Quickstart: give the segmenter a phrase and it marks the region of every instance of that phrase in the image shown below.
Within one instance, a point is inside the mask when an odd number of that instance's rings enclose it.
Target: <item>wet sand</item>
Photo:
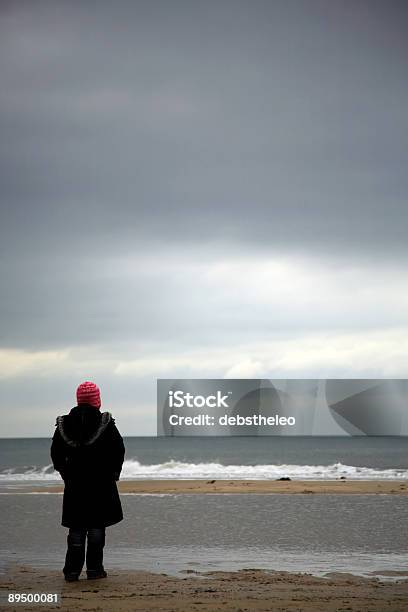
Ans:
[[[183,493],[202,494],[206,493],[273,494],[286,493],[297,494],[393,494],[408,495],[408,482],[404,480],[379,481],[375,480],[366,481],[356,480],[319,481],[297,480],[290,481],[270,480],[155,480],[140,480],[128,481],[124,480],[118,483],[119,492],[124,494],[129,493],[174,494]],[[63,491],[63,485],[54,485],[50,486],[32,487],[20,489],[25,492],[42,492],[59,493]],[[19,492],[19,488],[12,491]]]
[[[292,574],[284,572],[266,572],[254,569],[243,570],[236,572],[218,572],[199,574],[190,571],[182,578],[144,572],[110,571],[107,579],[90,581],[83,578],[77,583],[65,583],[60,572],[16,565],[0,580],[3,610],[21,610],[34,611],[40,608],[51,610],[104,610],[123,612],[130,610],[185,612],[199,610],[203,612],[231,611],[311,611],[332,612],[337,611],[370,612],[402,612],[408,610],[408,578],[401,576],[394,582],[381,582],[376,577],[361,578],[346,574],[333,574],[323,578],[313,577],[307,574]],[[59,593],[60,605],[41,606],[32,604],[12,605],[4,603],[8,592],[33,593]]]

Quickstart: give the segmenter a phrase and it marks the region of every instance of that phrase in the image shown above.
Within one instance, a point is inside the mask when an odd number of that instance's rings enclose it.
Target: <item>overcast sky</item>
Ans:
[[[124,435],[156,434],[155,379],[201,377],[407,377],[408,369],[407,195],[408,191],[408,5],[405,1],[345,0],[162,0],[98,2],[8,0],[0,4],[0,237],[1,269],[0,406],[4,436],[52,435],[55,415],[65,413],[75,404],[75,387],[84,380],[94,380],[101,386],[103,409],[113,412]]]

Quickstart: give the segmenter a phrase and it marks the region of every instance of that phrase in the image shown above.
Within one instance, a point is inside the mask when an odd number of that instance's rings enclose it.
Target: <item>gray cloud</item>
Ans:
[[[407,52],[408,8],[403,1],[322,2],[219,0],[215,1],[23,2],[11,0],[0,6],[0,213],[1,349],[32,353],[44,351],[83,351],[78,370],[67,357],[67,372],[54,374],[69,389],[82,372],[102,376],[125,410],[139,376],[141,406],[150,406],[155,368],[182,377],[188,370],[188,355],[197,360],[190,372],[214,376],[230,373],[273,376],[272,366],[285,375],[292,366],[295,375],[317,376],[329,358],[331,375],[371,372],[362,362],[374,346],[373,375],[402,373],[395,334],[406,335],[406,308],[408,116]],[[41,389],[48,388],[48,407],[57,385],[48,380],[47,364],[38,383],[31,369],[2,381],[2,405],[26,406],[26,401],[41,403]],[[327,333],[340,352],[337,360],[321,351],[321,334]],[[307,366],[309,338],[320,346]],[[274,363],[267,355],[267,342],[282,356]],[[362,356],[348,347],[364,345]],[[303,348],[300,358],[296,353],[296,338]]]
[[[63,3],[12,3],[3,11],[1,45],[3,147],[2,154],[3,247],[60,248],[72,237],[71,243],[96,246],[101,235],[112,249],[119,243],[148,242],[150,237],[164,241],[208,242],[208,238],[270,249],[343,250],[405,252],[407,136],[408,87],[406,77],[407,44],[405,38],[408,14],[405,3],[360,2],[351,10],[341,3],[331,7],[323,2],[175,2]],[[30,231],[21,231],[21,224],[29,223]]]

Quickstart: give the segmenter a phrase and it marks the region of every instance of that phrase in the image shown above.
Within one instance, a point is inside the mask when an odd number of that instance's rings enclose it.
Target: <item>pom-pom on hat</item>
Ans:
[[[77,400],[78,404],[88,404],[98,409],[100,408],[101,404],[100,393],[100,389],[94,382],[86,381],[78,386],[76,393]]]

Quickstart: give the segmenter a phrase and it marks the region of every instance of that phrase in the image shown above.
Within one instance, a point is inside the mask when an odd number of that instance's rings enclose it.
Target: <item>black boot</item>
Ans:
[[[103,568],[100,570],[87,570],[87,579],[91,580],[92,579],[96,579],[105,578],[107,577],[107,573]]]

